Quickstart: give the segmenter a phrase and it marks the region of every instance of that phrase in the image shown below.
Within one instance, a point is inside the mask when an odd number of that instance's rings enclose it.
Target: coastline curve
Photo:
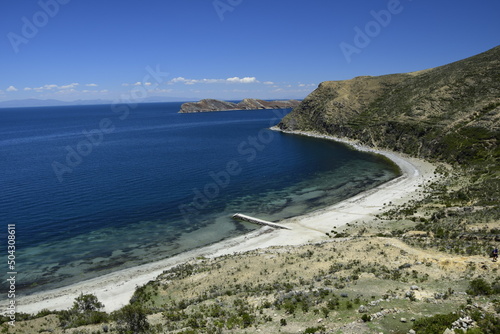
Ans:
[[[264,227],[250,233],[186,252],[163,260],[115,272],[65,287],[18,298],[18,312],[36,313],[44,309],[55,310],[63,310],[71,307],[75,298],[81,293],[94,293],[105,306],[105,311],[113,311],[127,305],[136,288],[155,278],[169,268],[199,257],[213,257],[249,251],[274,246],[293,246],[324,241],[328,239],[326,235],[334,226],[338,227],[364,220],[370,220],[387,208],[385,204],[391,202],[398,205],[422,195],[423,184],[434,178],[435,165],[420,159],[412,158],[396,152],[366,147],[354,141],[311,132],[293,131],[283,131],[274,127],[272,129],[295,135],[301,135],[336,141],[350,146],[357,150],[383,155],[400,167],[401,175],[383,184],[328,207],[281,221],[280,223],[291,228],[291,230]]]

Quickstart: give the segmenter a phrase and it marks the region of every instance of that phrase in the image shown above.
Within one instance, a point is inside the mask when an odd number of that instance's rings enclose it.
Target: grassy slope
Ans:
[[[500,264],[487,262],[481,257],[450,256],[439,251],[416,249],[395,238],[363,236],[352,239],[342,239],[306,246],[273,248],[213,259],[198,259],[164,272],[158,279],[137,290],[132,302],[149,310],[149,322],[154,333],[303,333],[309,328],[323,328],[321,333],[375,333],[384,332],[407,333],[412,326],[412,318],[419,319],[431,314],[455,312],[460,305],[483,313],[493,313],[500,308],[500,303],[491,303],[489,296],[469,297],[463,293],[468,289],[470,279],[478,276],[477,270],[489,281],[495,281]],[[39,318],[18,323],[15,331],[11,329],[7,333],[64,333],[56,315],[45,315]],[[104,333],[105,326],[110,333],[117,333],[115,323],[111,319],[104,324],[81,326],[76,329],[68,329],[66,333]],[[372,317],[372,321],[365,323],[360,320],[363,314]],[[367,313],[359,313],[362,304]],[[465,306],[477,303],[477,307]]]

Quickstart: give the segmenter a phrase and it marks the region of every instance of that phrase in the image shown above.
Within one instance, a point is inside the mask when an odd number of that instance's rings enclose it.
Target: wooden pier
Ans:
[[[251,223],[259,225],[268,226],[274,228],[291,230],[289,227],[282,225],[270,222],[256,218],[248,216],[238,213],[237,213],[232,216],[233,219]]]

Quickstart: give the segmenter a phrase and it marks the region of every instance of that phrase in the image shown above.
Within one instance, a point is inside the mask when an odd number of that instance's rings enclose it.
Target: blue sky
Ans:
[[[500,44],[500,2],[496,0],[471,1],[467,0],[318,0],[314,1],[282,0],[53,0],[31,1],[3,0],[0,5],[0,101],[29,98],[70,100],[83,99],[116,99],[140,88],[143,97],[160,96],[169,97],[239,99],[249,97],[269,99],[277,98],[304,98],[322,81],[347,79],[362,75],[376,75],[414,71],[438,66],[483,52]],[[157,76],[147,75],[156,70]]]

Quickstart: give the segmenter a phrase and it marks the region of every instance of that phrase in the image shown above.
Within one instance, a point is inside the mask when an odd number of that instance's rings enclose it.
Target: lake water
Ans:
[[[273,221],[305,213],[330,205],[396,177],[399,173],[394,165],[380,156],[356,151],[336,142],[269,131],[290,110],[265,110],[186,114],[178,114],[181,103],[140,104],[133,109],[128,106],[82,106],[0,109],[0,220],[3,226],[0,235],[3,245],[7,240],[7,224],[16,224],[16,252],[17,290],[22,294],[58,287],[121,269],[165,258],[181,252],[245,233],[258,227],[231,221],[231,215],[238,212]],[[2,289],[7,287],[2,279]]]

